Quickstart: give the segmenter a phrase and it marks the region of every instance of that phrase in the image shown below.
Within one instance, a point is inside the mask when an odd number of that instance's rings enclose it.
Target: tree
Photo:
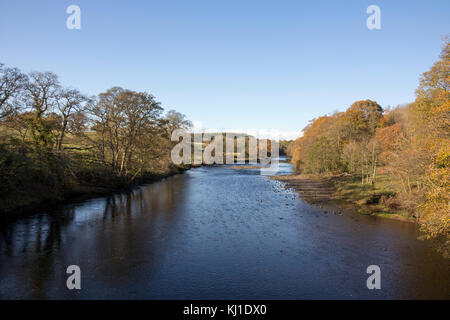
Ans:
[[[91,113],[94,118],[94,126],[91,128],[98,134],[100,138],[96,143],[104,161],[109,162],[113,170],[119,175],[130,173],[133,169],[133,159],[139,141],[143,138],[148,139],[157,132],[159,121],[159,117],[162,111],[159,102],[156,102],[153,96],[145,92],[136,92],[115,87],[100,95],[98,100],[91,109]],[[141,171],[141,168],[136,169]]]
[[[137,92],[115,87],[90,100],[75,89],[62,88],[55,74],[48,72],[33,72],[25,76],[17,68],[7,68],[0,64],[0,181],[0,211],[13,209],[40,201],[64,198],[68,194],[93,187],[112,190],[120,187],[133,185],[137,180],[178,172],[180,168],[171,162],[170,151],[173,143],[170,138],[172,130],[180,128],[188,128],[191,124],[184,115],[172,110],[162,116],[163,109],[153,96],[145,92]],[[66,142],[70,136],[70,145]]]
[[[34,116],[31,124],[31,132],[35,146],[38,150],[51,150],[53,143],[52,127],[44,120],[45,113],[54,109],[56,105],[58,94],[60,88],[58,78],[54,73],[48,72],[33,72],[29,74],[29,80],[25,85],[25,94],[26,104],[32,111]]]
[[[364,100],[362,101],[358,101],[352,104],[346,111],[344,116],[348,122],[347,131],[350,139],[358,140],[362,140],[367,137],[371,137],[375,134],[375,130],[379,125],[383,115],[383,109],[377,102],[369,100]]]
[[[424,179],[425,193],[425,201],[422,206],[423,219],[422,220],[424,229],[432,236],[442,236],[447,239],[447,248],[450,248],[450,147],[450,93],[449,89],[450,81],[450,42],[448,38],[444,44],[440,58],[429,70],[422,75],[419,86],[416,92],[417,97],[412,111],[415,128],[413,135],[413,147],[427,155],[422,164],[425,169]]]
[[[89,100],[86,96],[81,94],[78,90],[74,89],[60,89],[57,93],[56,107],[59,112],[60,120],[58,133],[56,139],[56,149],[61,152],[64,138],[67,132],[70,131],[74,132],[80,130],[83,125],[83,114],[86,104]]]
[[[169,135],[176,129],[188,129],[192,127],[192,122],[186,119],[186,116],[174,110],[169,110],[166,114],[164,118],[164,124],[168,131]]]
[[[0,63],[0,120],[4,119],[18,109],[18,105],[11,102],[23,89],[26,82],[26,75],[22,74],[19,69],[15,68],[9,68],[4,66],[4,64]]]
[[[365,176],[367,182],[373,183],[376,176],[376,170],[379,150],[375,139],[373,139],[377,128],[378,128],[383,117],[383,109],[377,102],[370,100],[362,100],[354,103],[349,107],[343,115],[343,119],[342,123],[345,143],[350,145],[345,149],[344,158],[353,163],[346,162],[351,171],[360,171],[362,184]],[[356,163],[359,167],[357,170],[355,167]],[[355,152],[355,154],[350,153]]]

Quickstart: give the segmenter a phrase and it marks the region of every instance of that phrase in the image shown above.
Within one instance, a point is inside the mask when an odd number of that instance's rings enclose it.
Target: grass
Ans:
[[[358,206],[358,212],[362,214],[374,215],[401,220],[405,220],[409,221],[414,219],[409,217],[408,213],[400,209],[388,207],[380,203],[381,196],[389,197],[393,197],[401,190],[401,183],[395,176],[387,174],[382,175],[378,175],[373,184],[361,183],[361,178],[354,176],[344,176],[334,177],[333,179],[336,189],[335,194],[337,198],[350,202]]]
[[[333,179],[336,187],[336,195],[342,198],[348,199],[355,203],[358,202],[362,203],[365,199],[369,204],[372,199],[383,196],[393,196],[399,191],[399,186],[395,178],[389,175],[384,175],[382,176],[378,176],[373,184],[361,183],[361,178],[353,176],[340,176]]]

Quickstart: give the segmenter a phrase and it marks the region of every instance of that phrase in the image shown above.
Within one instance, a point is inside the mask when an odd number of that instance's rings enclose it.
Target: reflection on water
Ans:
[[[50,286],[65,284],[65,268],[70,264],[81,264],[79,257],[70,261],[70,257],[81,256],[82,260],[87,262],[93,259],[102,259],[102,265],[95,267],[108,269],[107,276],[121,277],[123,265],[120,261],[142,255],[142,259],[152,262],[152,254],[157,251],[156,243],[168,237],[177,223],[177,206],[184,201],[187,176],[179,175],[162,182],[141,187],[131,192],[92,200],[82,204],[74,204],[15,221],[2,222],[0,226],[1,237],[0,242],[0,272],[1,278],[0,297],[25,297],[42,298],[51,297],[46,293],[55,292],[65,293]],[[97,276],[102,276],[103,272],[97,272]],[[55,284],[55,280],[61,282]],[[10,294],[17,291],[15,295]]]
[[[224,166],[197,169],[124,193],[65,206],[13,221],[2,221],[0,225],[0,298],[191,298],[283,298],[450,298],[450,263],[431,250],[428,242],[416,241],[417,229],[411,224],[350,214],[339,216],[324,212],[305,203],[280,183],[255,174],[255,170],[233,170]],[[382,291],[369,291],[366,287],[366,267],[372,264],[380,265],[382,272]],[[80,266],[82,275],[82,289],[71,291],[66,288],[66,267],[73,264]],[[281,163],[283,173],[289,172],[290,165]]]

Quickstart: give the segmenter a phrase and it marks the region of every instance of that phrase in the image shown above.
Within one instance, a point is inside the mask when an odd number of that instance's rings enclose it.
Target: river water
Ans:
[[[432,249],[430,242],[417,240],[418,232],[414,224],[345,212],[341,214],[325,213],[323,209],[309,205],[281,183],[258,174],[256,170],[234,170],[226,166],[197,168],[152,184],[140,187],[131,192],[63,206],[12,221],[2,221],[0,228],[0,298],[65,299],[79,298],[88,299],[345,299],[450,298],[450,261],[444,259]],[[68,290],[66,286],[66,267],[77,264],[81,270],[81,290]],[[381,272],[381,290],[369,290],[365,284],[369,275],[365,272],[369,265],[379,265]],[[290,164],[281,164],[283,173],[291,172]]]

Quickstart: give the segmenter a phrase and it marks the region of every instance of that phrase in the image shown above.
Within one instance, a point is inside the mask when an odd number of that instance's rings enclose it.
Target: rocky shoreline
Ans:
[[[286,183],[286,186],[293,189],[300,194],[301,198],[309,204],[325,208],[329,211],[340,214],[344,211],[354,211],[362,214],[378,216],[393,219],[410,222],[415,222],[415,220],[404,216],[396,212],[388,213],[379,211],[375,204],[371,204],[371,199],[357,200],[343,197],[337,194],[336,182],[339,178],[339,176],[328,176],[324,177],[314,176],[307,176],[299,174],[292,174],[290,175],[271,176],[272,179]]]

